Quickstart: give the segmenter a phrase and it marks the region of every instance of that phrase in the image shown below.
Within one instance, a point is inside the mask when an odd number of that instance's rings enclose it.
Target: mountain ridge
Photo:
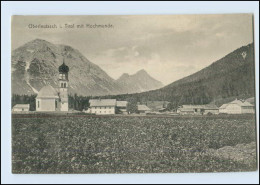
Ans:
[[[58,85],[58,68],[64,60],[66,64],[70,67],[69,78],[70,82],[69,91],[71,94],[75,94],[89,96],[116,94],[121,94],[127,92],[126,88],[112,78],[100,67],[90,61],[76,49],[70,46],[62,44],[52,44],[52,43],[42,39],[35,39],[17,48],[12,51],[12,59],[11,63],[12,67],[12,94],[37,94],[40,89],[47,84],[57,87]],[[134,92],[142,92],[137,89]]]

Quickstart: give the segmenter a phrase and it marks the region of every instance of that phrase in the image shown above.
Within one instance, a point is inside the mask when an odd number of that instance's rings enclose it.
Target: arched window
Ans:
[[[61,83],[61,88],[63,88],[63,83]]]
[[[40,106],[40,101],[38,101],[38,109]]]
[[[66,83],[64,83],[64,88],[66,88]]]

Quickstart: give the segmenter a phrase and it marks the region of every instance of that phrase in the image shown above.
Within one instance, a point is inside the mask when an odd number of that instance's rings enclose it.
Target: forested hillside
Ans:
[[[105,96],[107,97],[121,99],[129,99],[130,97],[140,102],[150,100],[163,100],[170,101],[173,107],[184,104],[201,104],[214,103],[218,105],[236,98],[249,98],[255,96],[255,74],[254,51],[254,46],[252,42],[251,44],[242,47],[234,51],[207,67],[189,76],[175,82],[167,86],[157,90],[142,93],[118,95],[116,96]]]

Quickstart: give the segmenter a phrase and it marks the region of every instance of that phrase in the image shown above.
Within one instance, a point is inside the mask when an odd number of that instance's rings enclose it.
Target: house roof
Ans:
[[[28,104],[17,104],[12,108],[29,108],[31,106]]]
[[[230,104],[236,104],[242,107],[248,107],[248,106],[252,107],[255,106],[250,103],[249,102],[236,99],[236,100],[233,101],[229,103],[225,104],[224,104],[219,108],[223,109],[225,108]]]
[[[187,109],[202,108],[203,108],[203,105],[182,105],[181,109],[182,108]]]
[[[237,100],[235,100],[229,103],[232,104],[236,104],[240,106],[254,106],[252,104],[246,101],[244,101],[236,99]]]
[[[138,107],[138,111],[149,111],[151,109],[149,108],[145,105],[138,105],[137,109]]]
[[[116,101],[116,105],[119,107],[126,107],[128,102],[126,101]]]
[[[116,99],[91,99],[89,100],[90,106],[91,107],[106,106],[116,106]]]
[[[214,104],[207,104],[202,106],[204,107],[202,108],[207,109],[220,109]]]
[[[194,112],[194,108],[180,108],[178,109],[182,112]]]
[[[229,105],[227,104],[222,104],[224,105],[220,106],[220,109],[223,109],[227,107]]]
[[[181,108],[186,109],[218,109],[218,107],[216,105],[212,104],[208,104],[204,105],[182,105]]]
[[[43,87],[39,92],[36,98],[59,98],[57,91],[50,85],[47,85]]]
[[[244,102],[243,103],[241,106],[255,106],[250,103],[246,101]]]
[[[253,106],[255,103],[255,97],[251,97],[251,98],[246,99],[246,101],[252,104]]]

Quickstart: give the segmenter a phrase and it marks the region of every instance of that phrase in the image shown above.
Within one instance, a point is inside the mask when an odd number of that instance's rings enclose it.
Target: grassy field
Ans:
[[[75,116],[70,115],[42,116],[37,117],[25,115],[13,115],[12,124],[12,169],[13,173],[122,173],[187,172],[251,171],[256,169],[255,118],[251,115],[225,116],[171,117],[141,116],[85,116],[81,115]],[[242,148],[246,145],[241,154],[243,159],[237,160],[231,157],[222,157],[226,155],[214,155],[219,151],[225,154],[226,148]],[[244,152],[247,157],[243,158]]]

